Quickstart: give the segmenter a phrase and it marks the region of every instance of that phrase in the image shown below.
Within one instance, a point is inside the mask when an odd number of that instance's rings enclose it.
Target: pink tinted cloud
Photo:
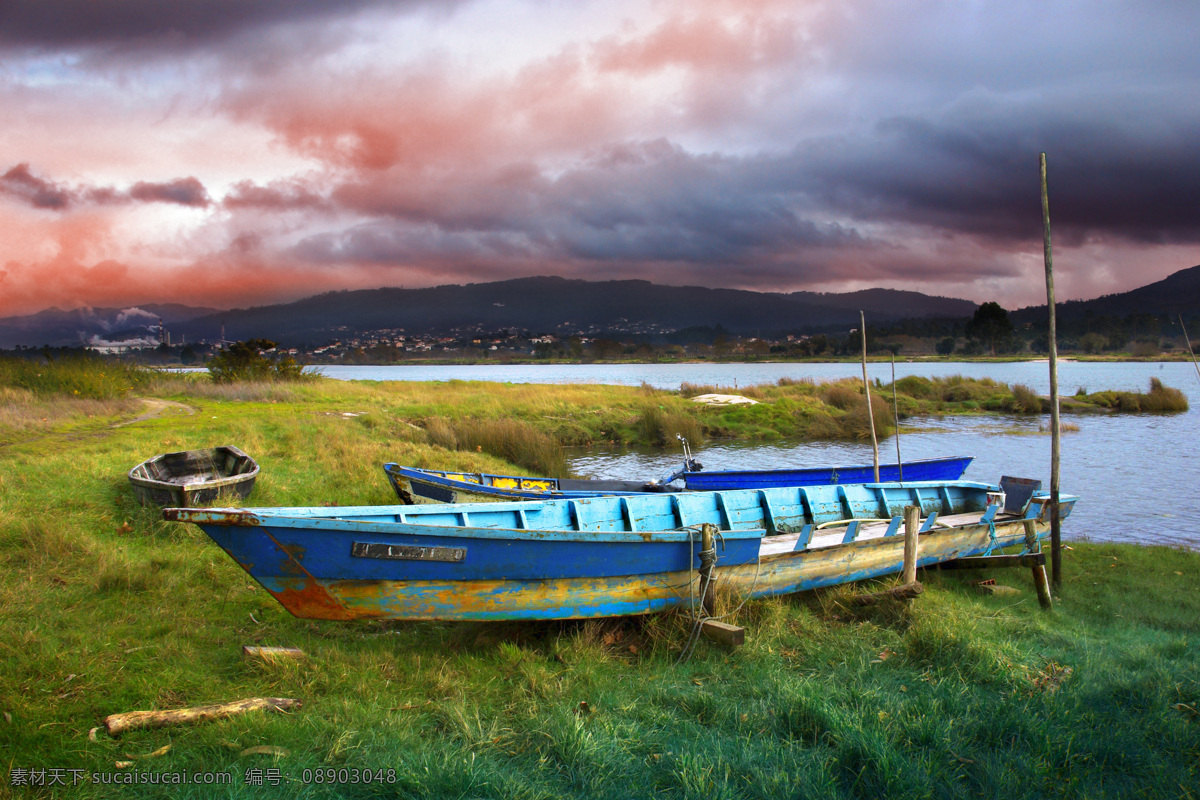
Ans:
[[[106,213],[83,213],[36,219],[21,213],[12,214],[0,209],[0,221],[5,229],[17,228],[23,240],[16,247],[29,255],[25,258],[10,258],[0,268],[0,314],[28,313],[50,306],[75,307],[99,304],[95,297],[120,297],[128,285],[132,275],[126,265],[105,256],[112,248],[112,218]]]
[[[578,56],[564,55],[527,67],[514,76],[482,76],[467,80],[447,66],[433,65],[396,74],[365,70],[349,74],[315,76],[300,72],[240,91],[226,98],[226,106],[236,119],[256,122],[275,132],[286,147],[332,166],[363,173],[399,168],[415,172],[460,171],[465,175],[477,166],[533,158],[573,157],[577,150],[619,135],[627,126],[621,123],[636,107],[622,101],[618,87],[610,84],[590,85],[583,62]]]
[[[669,6],[660,23],[617,36],[579,37],[555,53],[528,61],[514,71],[478,71],[449,57],[435,57],[389,69],[343,67],[333,71],[310,69],[303,63],[286,65],[224,97],[225,106],[235,118],[263,124],[295,151],[333,165],[368,172],[398,167],[467,169],[514,160],[575,159],[583,152],[629,138],[658,137],[688,130],[697,116],[734,118],[746,105],[745,82],[755,74],[768,75],[798,58],[805,26],[790,3],[765,2]],[[657,80],[665,70],[678,70],[684,86],[660,85]]]
[[[645,74],[673,67],[697,73],[722,73],[729,75],[778,66],[791,61],[797,56],[802,40],[802,25],[795,15],[796,7],[782,4],[750,4],[722,8],[693,3],[680,7],[651,31],[641,35],[610,37],[597,42],[590,50],[599,70]]]
[[[313,292],[342,287],[349,276],[357,288],[380,285],[381,275],[355,276],[309,264],[297,264],[278,259],[264,259],[256,252],[242,252],[236,247],[192,263],[174,266],[153,265],[138,257],[114,255],[119,249],[114,241],[114,221],[107,212],[94,214],[79,213],[33,224],[40,247],[25,246],[26,251],[49,251],[45,256],[8,260],[0,265],[0,316],[26,315],[49,307],[124,306],[134,303],[175,302],[201,306],[224,307],[290,300]],[[13,221],[0,212],[0,225]]]

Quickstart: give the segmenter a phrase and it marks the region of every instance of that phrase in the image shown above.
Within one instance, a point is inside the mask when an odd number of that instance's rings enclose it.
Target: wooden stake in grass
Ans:
[[[916,574],[918,554],[919,515],[920,509],[916,506],[906,506],[904,510],[905,536],[902,579],[905,584],[911,584],[916,582]]]
[[[1039,601],[1042,608],[1048,610],[1053,609],[1053,602],[1044,564],[1032,567],[1033,578]]]
[[[105,718],[104,724],[109,736],[116,736],[128,730],[143,728],[161,727],[176,724],[188,724],[221,718],[256,710],[270,710],[284,712],[300,707],[301,702],[295,699],[281,698],[252,698],[229,703],[190,708],[158,711],[137,711],[111,715]]]
[[[862,347],[862,364],[863,378],[873,450],[874,481],[878,483],[880,479],[879,468],[879,457],[878,444],[873,416],[870,386],[867,373],[867,348],[865,328],[865,313],[860,309],[860,327]]]
[[[1044,557],[1036,559],[1042,563],[1031,564],[1032,574],[1040,605],[1043,609],[1050,610],[1054,606],[1044,564]],[[1037,543],[1036,524],[1034,520],[1024,520],[1023,524],[1025,529],[1027,550],[1036,550],[1035,556],[1041,556],[1041,546]]]
[[[1050,501],[1051,523],[1051,547],[1052,581],[1055,589],[1061,589],[1062,582],[1061,565],[1061,520],[1059,504],[1060,494],[1059,476],[1061,431],[1057,373],[1056,324],[1055,302],[1052,263],[1051,233],[1047,187],[1046,154],[1041,152],[1039,160],[1044,230],[1044,256],[1049,318],[1048,336],[1052,438],[1051,469],[1051,496]]]
[[[885,599],[900,600],[911,599],[923,593],[924,587],[916,578],[918,555],[918,540],[920,521],[919,508],[915,506],[906,506],[904,511],[905,525],[905,536],[902,575],[902,584],[890,589],[870,594],[852,596],[848,601],[855,606],[872,606]]]

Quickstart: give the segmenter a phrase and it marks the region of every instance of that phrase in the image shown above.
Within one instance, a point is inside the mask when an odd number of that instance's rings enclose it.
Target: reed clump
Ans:
[[[700,384],[695,384],[688,382],[682,382],[679,391],[680,396],[688,399],[705,394],[715,394],[728,393],[721,388],[714,385]]]
[[[1005,403],[1005,409],[1013,413],[1026,414],[1035,414],[1042,413],[1044,409],[1041,397],[1034,392],[1030,387],[1022,384],[1016,384],[1011,387],[1013,396]]]
[[[679,436],[693,443],[698,443],[704,440],[704,430],[700,421],[694,416],[683,411],[669,410],[657,405],[643,407],[636,426],[639,441],[661,447],[675,442]]]
[[[920,399],[934,397],[937,393],[938,384],[934,380],[918,376],[907,376],[896,381],[895,386],[897,393]]]
[[[938,387],[938,398],[947,403],[957,403],[967,401],[981,403],[996,394],[997,384],[993,381],[986,379],[971,379],[960,375],[939,379],[934,379],[933,384]]]
[[[425,430],[427,439],[430,443],[447,449],[485,452],[540,475],[560,477],[568,474],[565,451],[558,441],[529,423],[516,419],[483,419],[465,418],[456,420],[434,417],[426,421]]]
[[[845,411],[860,405],[865,405],[865,395],[860,384],[851,380],[843,380],[824,384],[818,390],[819,397],[828,405],[840,410]]]
[[[0,356],[0,386],[27,390],[41,397],[63,397],[96,400],[111,400],[120,398],[145,385],[153,375],[152,371],[133,364],[109,361],[97,356],[76,355],[60,357],[39,356],[27,357]]]
[[[284,383],[270,380],[248,379],[223,382],[214,382],[210,380],[190,380],[187,384],[186,393],[191,396],[230,402],[256,402],[279,403],[293,402],[301,400],[302,396],[296,389],[294,383]],[[156,376],[146,388],[147,393],[169,392],[173,388],[179,386],[181,376],[161,377]]]
[[[1190,408],[1186,397],[1181,390],[1164,386],[1158,378],[1150,378],[1150,390],[1141,403],[1143,411],[1160,413],[1169,412],[1183,412]]]
[[[1149,393],[1106,391],[1090,394],[1081,398],[1076,394],[1076,398],[1092,405],[1111,410],[1129,413],[1145,412],[1152,413],[1177,413],[1187,411],[1189,406],[1186,396],[1180,390],[1164,386],[1158,378],[1150,378]]]

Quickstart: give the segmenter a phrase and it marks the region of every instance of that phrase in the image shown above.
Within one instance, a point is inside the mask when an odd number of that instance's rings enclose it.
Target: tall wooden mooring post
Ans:
[[[1046,154],[1042,152],[1039,159],[1044,235],[1044,256],[1049,318],[1048,335],[1052,439],[1051,454],[1051,570],[1052,584],[1055,589],[1061,589],[1061,521],[1059,505],[1060,491],[1059,475],[1060,465],[1060,439],[1061,433],[1057,370],[1056,319],[1052,259],[1051,236],[1047,182]]]

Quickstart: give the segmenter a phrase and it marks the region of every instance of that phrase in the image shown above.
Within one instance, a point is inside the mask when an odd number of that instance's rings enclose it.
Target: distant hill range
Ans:
[[[1189,317],[1200,313],[1200,265],[1177,272],[1162,280],[1124,293],[1107,295],[1092,300],[1059,302],[1056,315],[1067,320],[1088,315],[1122,318],[1132,314],[1145,314]],[[1044,305],[1020,309],[1011,313],[1010,318],[1017,322],[1046,319],[1046,309]]]
[[[766,335],[786,331],[809,331],[857,327],[859,308],[878,323],[913,317],[968,317],[977,306],[969,301],[882,289],[843,294],[798,293],[786,294],[738,290],[664,286],[636,280],[596,282],[549,277],[533,277],[484,284],[450,285],[421,289],[383,289],[329,293],[286,304],[228,311],[173,326],[191,338],[209,336],[223,324],[227,339],[263,337],[290,344],[317,344],[352,333],[403,329],[406,335],[423,334],[458,336],[471,332],[524,331],[565,335],[612,336],[642,335],[656,337],[691,328],[722,328],[734,335]]]
[[[149,304],[127,309],[48,310],[29,316],[0,319],[0,347],[70,346],[134,340],[157,343],[159,319],[171,334],[172,342],[228,339],[268,338],[289,346],[316,346],[338,338],[375,331],[403,329],[406,335],[457,335],[504,330],[619,337],[633,335],[659,337],[689,329],[722,328],[733,335],[769,335],[839,331],[857,327],[861,309],[875,325],[922,318],[965,319],[978,307],[970,301],[881,288],[849,293],[778,293],[658,285],[645,281],[587,281],[548,277],[532,277],[482,284],[450,285],[421,289],[388,288],[327,293],[290,303],[224,311],[171,304]],[[1062,315],[1195,314],[1200,308],[1200,269],[1199,265],[1130,292],[1060,305]],[[1035,307],[1013,311],[1014,321],[1038,318],[1039,310]]]

